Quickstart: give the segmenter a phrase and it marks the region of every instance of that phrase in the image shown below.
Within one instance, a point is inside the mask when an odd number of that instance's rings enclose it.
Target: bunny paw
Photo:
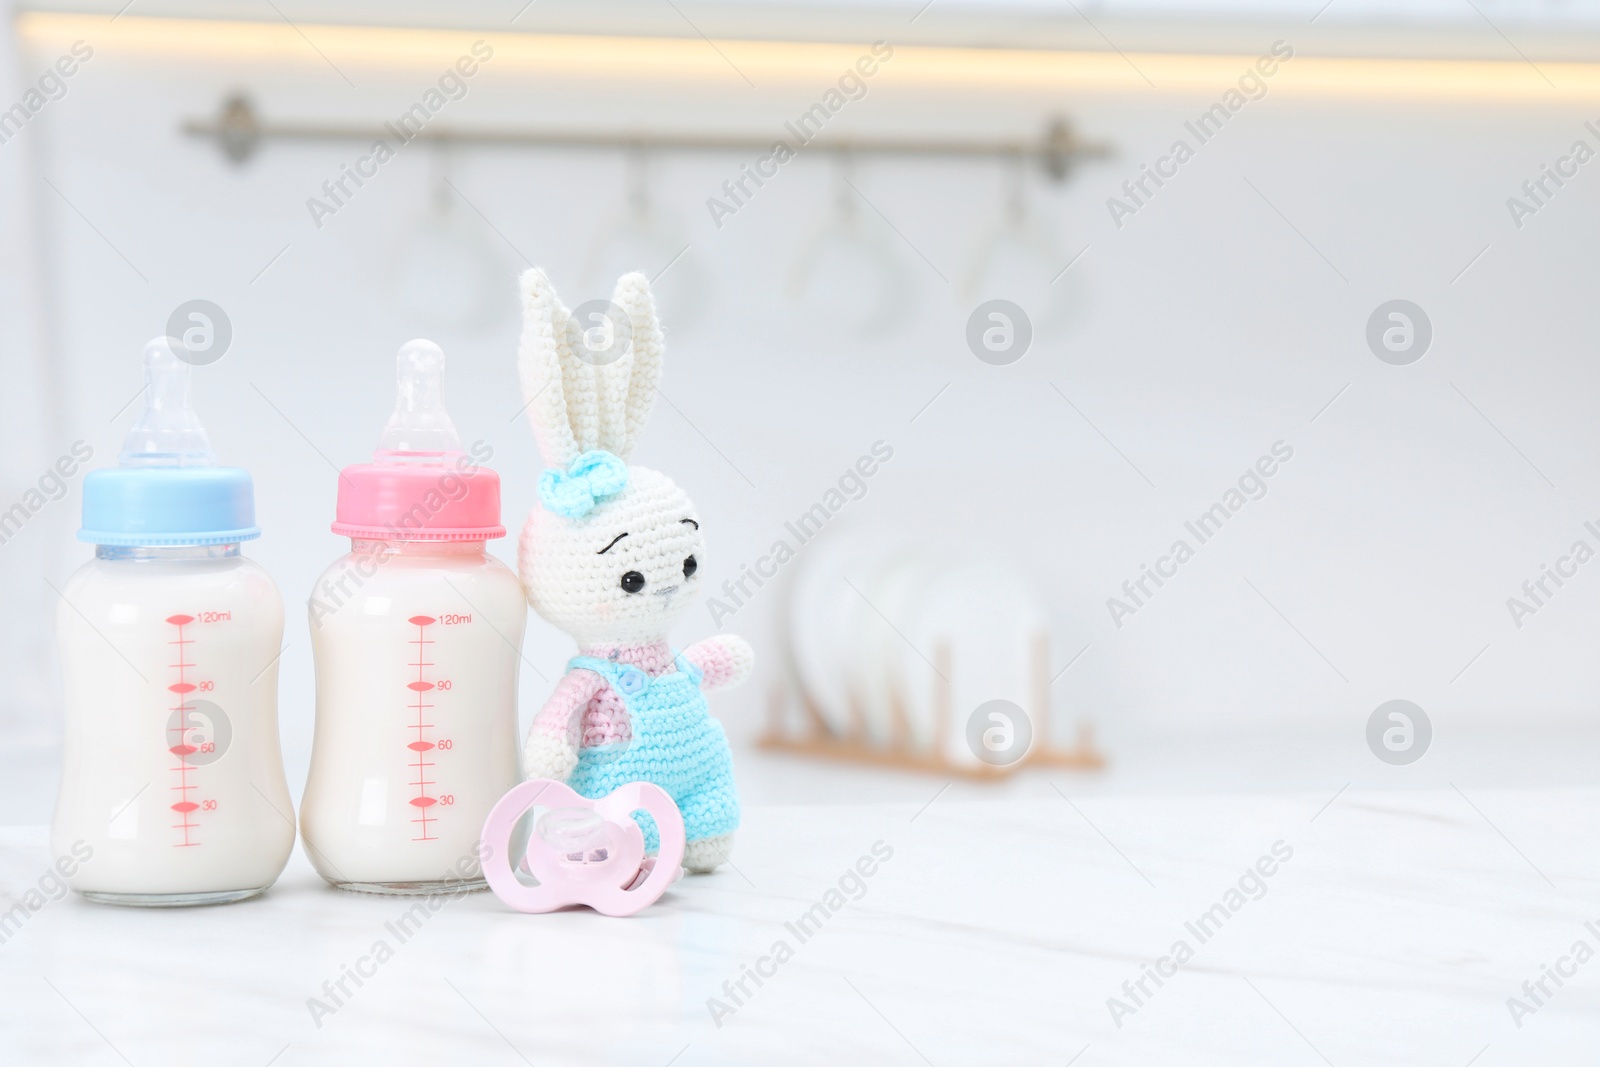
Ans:
[[[700,669],[703,675],[702,686],[706,689],[725,689],[737,686],[748,678],[754,668],[754,653],[748,641],[735,634],[719,634],[695,643],[684,650],[684,655]]]

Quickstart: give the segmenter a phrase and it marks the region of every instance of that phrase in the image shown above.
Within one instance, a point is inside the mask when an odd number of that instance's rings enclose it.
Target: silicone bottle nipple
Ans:
[[[376,463],[442,465],[446,458],[462,454],[460,436],[443,404],[444,355],[438,344],[419,338],[406,343],[398,352],[396,403],[379,441],[374,457]]]
[[[205,430],[191,406],[190,385],[191,365],[176,356],[167,337],[161,336],[150,341],[142,352],[145,384],[143,411],[126,436],[119,457],[122,467],[162,467],[215,466],[216,459]]]

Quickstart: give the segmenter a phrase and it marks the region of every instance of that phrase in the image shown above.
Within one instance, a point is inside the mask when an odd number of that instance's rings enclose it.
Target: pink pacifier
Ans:
[[[666,791],[650,783],[630,783],[595,801],[582,797],[565,784],[549,779],[530,779],[507,792],[492,809],[482,830],[482,843],[487,849],[482,871],[489,886],[501,901],[522,912],[541,913],[579,904],[609,916],[631,916],[657,900],[682,874],[681,863],[685,845],[684,825],[678,808]],[[521,859],[511,856],[510,841],[515,824],[536,804],[550,809],[538,818]],[[657,857],[645,857],[643,833],[630,814],[642,809],[654,818],[661,842]],[[517,877],[518,867],[539,883],[529,886]]]

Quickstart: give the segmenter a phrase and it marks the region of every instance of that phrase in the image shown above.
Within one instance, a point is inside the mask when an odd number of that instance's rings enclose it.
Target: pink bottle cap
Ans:
[[[542,913],[579,904],[609,916],[631,916],[657,900],[680,875],[686,836],[680,812],[668,794],[656,785],[641,782],[624,785],[597,801],[584,798],[563,783],[548,779],[531,779],[511,789],[493,807],[482,830],[482,869],[488,885],[500,900],[521,912]],[[510,839],[518,820],[536,805],[549,809],[537,820],[523,857],[510,856]],[[661,844],[656,857],[645,857],[642,831],[631,815],[642,808],[655,820]],[[530,886],[518,877],[518,867],[538,883]]]
[[[397,404],[382,434],[372,463],[352,465],[340,472],[334,533],[355,538],[421,541],[472,541],[504,537],[507,531],[500,523],[500,481],[495,471],[471,465],[461,447],[460,438],[443,404],[444,355],[436,343],[415,339],[401,348],[397,359]]]

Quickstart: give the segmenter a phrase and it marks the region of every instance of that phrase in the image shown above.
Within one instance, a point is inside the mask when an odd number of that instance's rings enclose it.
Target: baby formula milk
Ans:
[[[486,540],[502,537],[498,475],[470,462],[442,402],[443,354],[431,341],[411,341],[399,353],[397,404],[371,463],[348,467],[340,474],[335,532],[352,538],[352,551],[323,572],[309,604],[316,673],[316,724],[311,769],[302,803],[301,828],[307,851],[321,876],[339,888],[384,893],[421,893],[483,886],[476,842],[491,807],[520,780],[515,703],[527,604],[515,573],[486,552]]]
[[[94,471],[85,478],[81,539],[96,545],[95,558],[73,574],[60,591],[56,625],[65,685],[65,761],[51,834],[56,854],[88,855],[70,881],[85,897],[102,902],[152,906],[219,903],[253,896],[272,884],[287,863],[294,839],[293,813],[281,758],[277,722],[277,671],[284,621],[282,599],[267,572],[240,554],[240,543],[257,537],[251,478],[243,469],[217,467],[205,431],[189,406],[189,368],[165,337],[151,341],[144,353],[145,409],[127,436],[117,468]]]

